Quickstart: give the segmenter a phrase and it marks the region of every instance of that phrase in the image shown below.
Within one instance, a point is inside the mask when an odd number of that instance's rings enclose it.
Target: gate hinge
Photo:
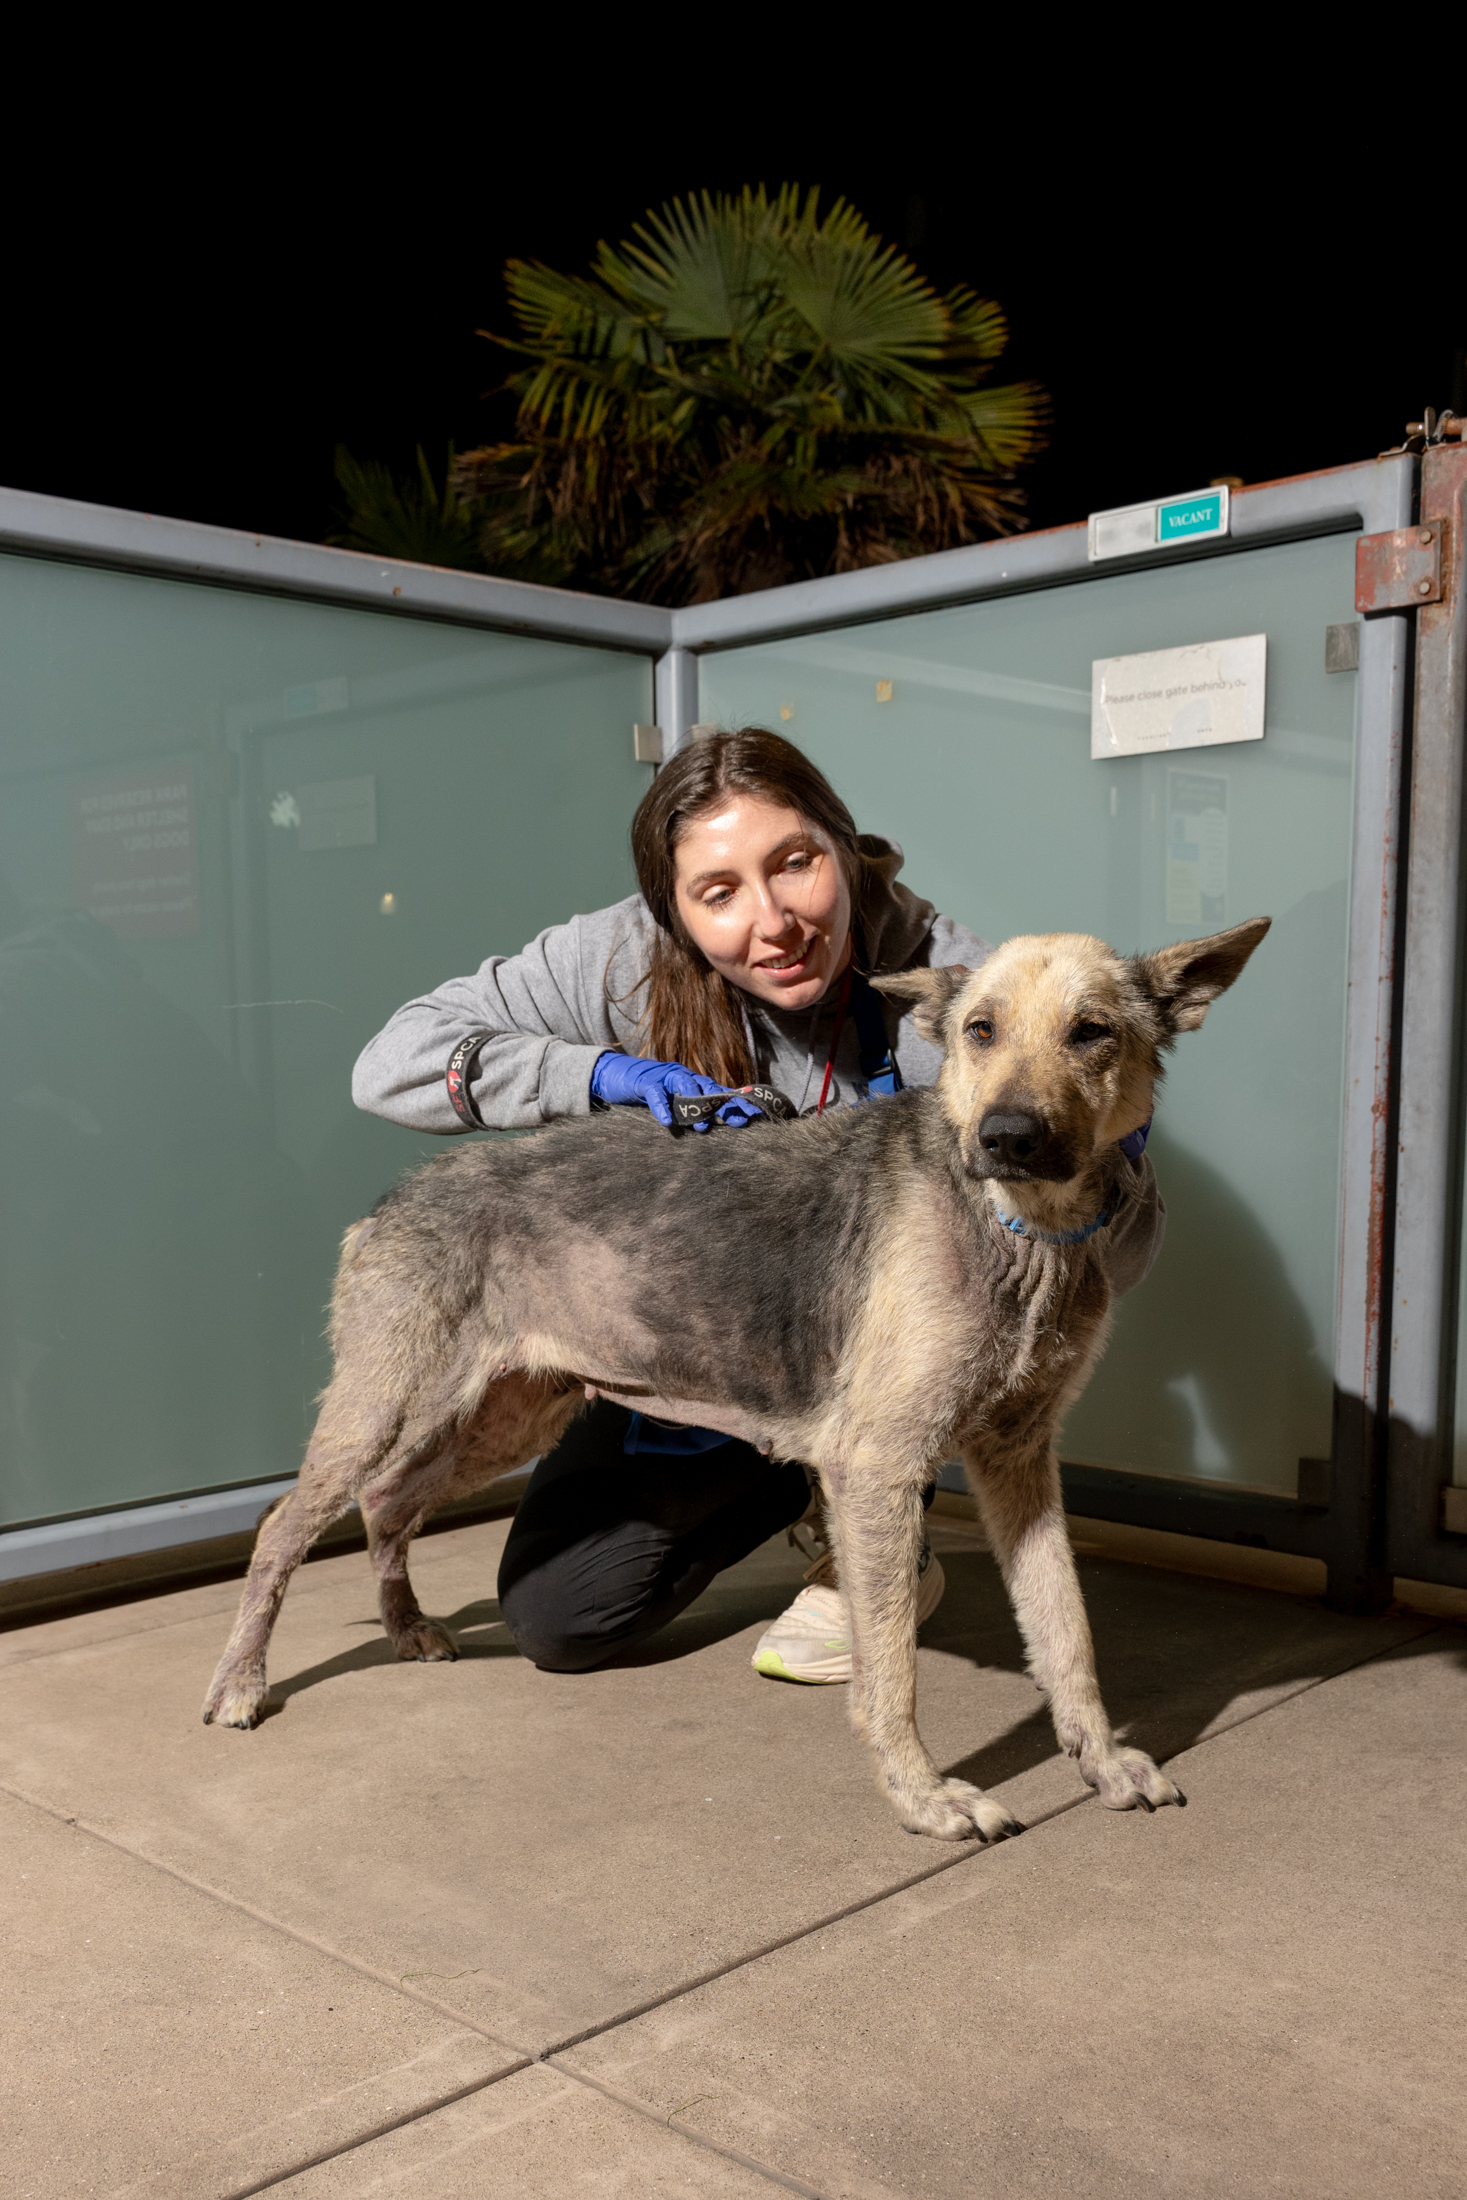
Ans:
[[[1408,609],[1442,601],[1445,522],[1435,519],[1412,527],[1359,537],[1356,546],[1356,610],[1365,615]]]
[[[1449,409],[1438,415],[1434,408],[1426,407],[1421,421],[1407,423],[1403,443],[1378,454],[1380,458],[1419,453],[1443,442],[1467,439],[1467,418]]]

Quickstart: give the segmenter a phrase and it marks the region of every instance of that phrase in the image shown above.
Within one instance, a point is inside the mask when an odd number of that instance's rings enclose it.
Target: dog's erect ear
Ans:
[[[946,1038],[945,1023],[948,1008],[972,975],[970,967],[955,965],[936,968],[919,968],[871,978],[873,987],[888,998],[913,1007],[915,1025],[920,1035],[934,1045],[943,1046]]]
[[[1252,953],[1270,927],[1272,919],[1260,916],[1204,939],[1180,943],[1136,959],[1134,966],[1143,985],[1160,1007],[1170,1032],[1193,1031],[1201,1026],[1211,1003],[1237,980]]]

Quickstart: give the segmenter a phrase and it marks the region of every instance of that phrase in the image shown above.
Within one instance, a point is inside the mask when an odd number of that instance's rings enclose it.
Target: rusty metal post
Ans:
[[[1467,445],[1439,444],[1423,451],[1415,577],[1401,576],[1418,597],[1400,1056],[1400,1090],[1384,1560],[1392,1573],[1467,1583],[1467,1541],[1440,1533],[1441,1487],[1451,1476],[1462,1174],[1464,917],[1467,913],[1467,868],[1463,862],[1464,748],[1467,744]]]
[[[1388,1353],[1398,959],[1412,627],[1423,571],[1415,528],[1404,526],[1417,504],[1417,468],[1412,457],[1393,454],[1392,498],[1372,500],[1374,514],[1394,517],[1397,527],[1356,538],[1356,607],[1366,620],[1359,637],[1355,819],[1352,852],[1333,1426],[1321,1544],[1328,1567],[1328,1601],[1336,1608],[1365,1614],[1383,1608],[1393,1591],[1384,1563],[1384,1370]]]

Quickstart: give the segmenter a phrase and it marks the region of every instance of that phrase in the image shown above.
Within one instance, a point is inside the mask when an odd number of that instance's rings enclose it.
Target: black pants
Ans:
[[[775,1464],[738,1439],[692,1457],[623,1452],[630,1414],[600,1399],[537,1465],[516,1514],[501,1560],[498,1588],[501,1613],[520,1651],[542,1669],[588,1671],[655,1634],[693,1601],[717,1575],[804,1514],[811,1496],[804,1470],[794,1463]]]

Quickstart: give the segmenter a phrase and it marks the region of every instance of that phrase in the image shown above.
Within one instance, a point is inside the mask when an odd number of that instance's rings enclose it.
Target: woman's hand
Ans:
[[[606,1105],[645,1105],[658,1122],[669,1128],[672,1124],[670,1095],[697,1097],[717,1095],[731,1090],[688,1069],[682,1063],[659,1061],[610,1050],[602,1053],[594,1066],[590,1086],[592,1098]],[[718,1120],[739,1128],[763,1112],[743,1095],[730,1093],[728,1107],[717,1110]],[[709,1129],[706,1121],[691,1126],[699,1132]]]

